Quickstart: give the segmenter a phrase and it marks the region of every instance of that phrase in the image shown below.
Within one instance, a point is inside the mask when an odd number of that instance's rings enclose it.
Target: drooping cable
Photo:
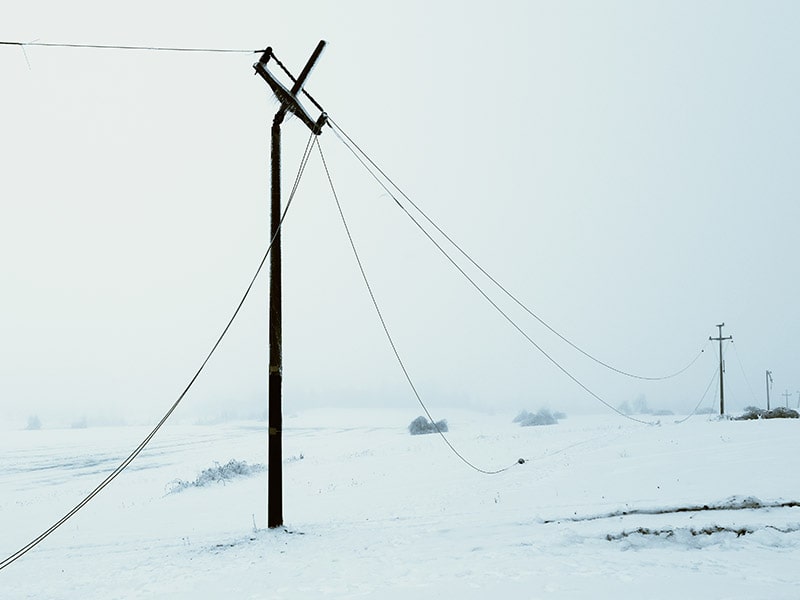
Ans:
[[[520,459],[511,465],[497,470],[488,470],[478,467],[461,454],[453,445],[435,421],[429,410],[420,395],[402,359],[384,318],[366,273],[349,227],[336,191],[318,137],[315,140],[338,211],[361,275],[366,287],[384,332],[396,359],[411,390],[430,421],[449,449],[465,464],[479,473],[490,475],[498,474],[508,470],[518,464],[525,463],[524,459]]]
[[[198,47],[175,47],[153,46],[98,44],[67,43],[28,42],[9,41],[0,41],[0,45],[10,45],[22,47],[36,47],[59,48],[114,50],[150,51],[163,52],[206,53],[253,54],[263,53],[264,50],[218,48]]]
[[[694,408],[687,416],[682,419],[674,421],[677,425],[683,423],[696,414],[703,402],[709,390],[714,382],[718,381],[719,367],[717,367],[700,399],[697,404]]]
[[[730,344],[733,346],[736,357],[741,369],[744,378],[751,395],[755,404],[758,404],[758,401],[744,369],[743,363],[738,352],[737,346],[732,339]]]
[[[400,202],[387,190],[400,208],[418,227],[429,240],[493,308],[521,335],[565,375],[592,397],[617,414],[629,420],[643,424],[652,425],[656,422],[640,420],[623,412],[606,401],[582,382],[564,367],[525,332],[479,285],[447,252]]]
[[[270,241],[267,249],[241,299],[224,329],[200,366],[183,391],[157,424],[135,449],[96,487],[67,513],[49,528],[15,552],[0,562],[0,571],[20,558],[40,543],[79,511],[128,467],[140,454],[173,413],[196,381],[229,330],[240,311],[264,265],[287,214],[313,148],[312,144],[313,132],[307,144],[292,191],[288,199],[275,234]]]
[[[706,349],[707,341],[690,362],[679,370],[664,376],[646,376],[634,374],[618,368],[603,361],[584,350],[550,325],[528,307],[488,272],[426,214],[358,145],[329,115],[328,122],[336,135],[348,149],[361,163],[369,173],[406,213],[411,216],[404,208],[393,193],[370,168],[364,161],[364,159],[404,198],[408,201],[419,214],[462,255],[477,269],[515,303],[552,333],[584,356],[606,368],[619,374],[636,379],[650,381],[659,381],[673,378],[683,373],[695,364]],[[418,227],[422,227],[416,220],[412,219]]]

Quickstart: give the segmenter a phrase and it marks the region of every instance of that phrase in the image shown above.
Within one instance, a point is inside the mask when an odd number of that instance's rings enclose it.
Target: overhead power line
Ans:
[[[683,373],[693,366],[704,352],[707,345],[707,341],[687,365],[676,371],[662,376],[645,376],[632,373],[618,368],[594,356],[577,345],[546,322],[513,294],[488,272],[439,226],[399,187],[333,119],[329,117],[328,122],[336,135],[368,172],[422,231],[432,240],[418,221],[412,217],[392,192],[364,161],[364,159],[402,196],[406,199],[417,212],[465,258],[509,298],[548,330],[581,354],[598,364],[621,375],[636,379],[650,381],[659,381],[673,378]],[[453,260],[437,243],[436,245],[452,262]]]
[[[30,42],[8,41],[0,41],[0,45],[4,45],[24,47],[36,47],[59,48],[114,50],[144,51],[167,52],[202,53],[254,54],[259,53],[263,53],[265,49],[239,49],[204,47],[176,47],[154,46],[99,44],[69,43]]]
[[[565,375],[592,397],[605,406],[622,417],[641,424],[652,425],[656,422],[641,420],[625,413],[605,400],[576,377],[546,351],[529,335],[493,300],[488,295],[480,286],[442,247],[431,235],[408,211],[387,188],[383,186],[396,203],[417,226],[420,230],[443,255],[493,308],[520,334],[534,347]]]
[[[682,419],[674,421],[678,424],[683,423],[696,414],[703,402],[709,390],[716,380],[717,382],[717,375],[719,371],[719,367],[717,367],[712,376],[703,394],[697,404],[694,408],[687,416]]]
[[[493,300],[486,293],[441,246],[416,220],[398,200],[392,196],[398,205],[418,226],[422,232],[440,251],[449,261],[467,280],[486,301],[519,333],[535,348],[565,375],[591,396],[612,411],[629,420],[643,424],[651,425],[656,423],[638,419],[626,414],[606,401],[582,382],[557,361],[537,343]],[[362,274],[366,282],[366,279],[362,269]],[[373,301],[378,309],[373,296]],[[391,191],[387,191],[391,196]]]
[[[734,349],[734,353],[740,366],[741,370],[747,386],[753,399],[754,405],[758,405],[759,401],[756,396],[750,383],[748,378],[740,356],[738,350],[738,345],[732,342],[731,344]]]
[[[434,427],[445,443],[456,456],[469,467],[480,473],[490,475],[498,474],[508,470],[518,464],[523,464],[525,459],[521,459],[506,467],[495,470],[488,470],[478,467],[461,454],[453,445],[437,424],[421,397],[400,355],[389,330],[366,273],[338,197],[318,138],[315,139],[333,196],[341,219],[361,275],[366,287],[380,322],[395,357],[415,397]]]
[[[78,512],[128,467],[140,454],[177,408],[197,379],[217,349],[239,313],[255,283],[269,255],[276,237],[277,233],[271,239],[266,251],[240,301],[228,322],[204,360],[183,391],[157,424],[135,449],[94,489],[59,520],[46,530],[12,554],[0,562],[0,571],[20,558],[40,543]],[[294,185],[280,220],[279,231],[287,214],[313,148],[311,144],[312,134],[306,146]]]

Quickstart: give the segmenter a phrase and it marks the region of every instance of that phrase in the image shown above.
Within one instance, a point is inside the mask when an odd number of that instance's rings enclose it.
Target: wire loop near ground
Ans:
[[[477,466],[465,457],[457,450],[437,424],[420,395],[402,359],[386,322],[366,273],[346,219],[320,144],[319,138],[315,138],[315,142],[343,225],[361,275],[384,332],[394,355],[413,394],[422,408],[438,434],[456,457],[469,467],[482,474],[493,475],[504,472],[515,466],[526,463],[524,459],[519,459],[509,466],[495,470],[484,469]]]

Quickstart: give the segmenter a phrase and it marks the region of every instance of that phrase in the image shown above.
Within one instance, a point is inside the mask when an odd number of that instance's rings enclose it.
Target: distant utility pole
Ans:
[[[800,409],[800,391],[795,392],[798,394],[798,403],[797,408]]]
[[[328,115],[323,112],[316,122],[311,118],[297,98],[325,46],[326,41],[320,41],[304,68],[289,90],[267,70],[267,62],[273,57],[272,49],[268,47],[254,67],[255,71],[264,79],[280,102],[280,107],[275,115],[271,131],[271,234],[269,323],[268,426],[268,479],[267,524],[270,529],[283,525],[282,495],[282,312],[280,223],[281,219],[280,184],[280,126],[288,112],[295,114],[309,127],[314,134],[319,135]]]
[[[719,336],[715,338],[713,337],[709,337],[709,341],[719,341],[719,354],[720,394],[720,415],[724,415],[724,393],[723,380],[724,366],[722,350],[722,341],[727,340],[733,340],[732,336],[722,337],[722,329],[725,324],[723,323],[716,325],[719,330]]]
[[[770,410],[770,399],[769,395],[770,389],[773,383],[772,372],[766,369],[766,397],[767,401],[766,406],[767,410]]]
[[[788,388],[782,395],[785,399],[785,403],[787,410],[788,408],[788,400],[791,395],[788,391]]]

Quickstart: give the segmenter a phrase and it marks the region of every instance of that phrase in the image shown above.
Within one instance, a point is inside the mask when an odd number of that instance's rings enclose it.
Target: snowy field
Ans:
[[[490,477],[464,467],[436,435],[410,436],[405,428],[418,412],[320,410],[285,416],[284,473],[286,531],[265,531],[267,471],[208,485],[180,488],[176,481],[193,482],[203,470],[233,459],[253,465],[266,462],[266,423],[243,422],[214,425],[167,425],[129,468],[69,522],[19,560],[0,572],[0,598],[23,598],[473,598],[800,599],[800,508],[790,505],[800,499],[800,422],[793,420],[731,422],[696,416],[682,425],[665,416],[657,426],[639,425],[614,415],[570,417],[553,426],[522,428],[512,422],[513,415],[446,412],[453,444],[469,459],[484,469],[502,468],[524,457],[527,462]],[[10,555],[75,505],[141,441],[148,429],[135,427],[3,431],[0,452],[0,559]]]

